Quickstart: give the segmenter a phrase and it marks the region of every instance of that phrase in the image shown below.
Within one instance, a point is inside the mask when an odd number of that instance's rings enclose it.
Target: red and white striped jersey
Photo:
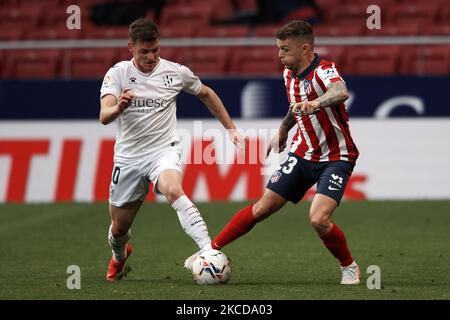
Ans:
[[[357,148],[351,136],[348,123],[348,115],[345,103],[339,105],[322,108],[310,115],[305,115],[301,116],[295,115],[298,126],[297,132],[294,137],[292,142],[290,151],[307,160],[318,162],[340,160],[355,163],[359,153]],[[315,58],[308,68],[301,75],[295,75],[290,69],[285,69],[283,74],[289,103],[305,101],[312,101],[326,92],[328,84],[338,81],[343,81],[333,62],[322,60],[316,53]]]

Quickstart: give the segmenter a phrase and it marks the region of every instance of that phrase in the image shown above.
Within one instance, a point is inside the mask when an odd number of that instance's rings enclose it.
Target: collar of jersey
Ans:
[[[131,61],[130,60],[132,66],[136,71],[142,75],[149,77],[152,73],[154,73],[159,66],[161,62],[161,58],[160,57],[158,63],[155,67],[150,73],[145,73],[139,70],[134,64],[134,56]]]
[[[319,65],[321,59],[319,55],[315,53],[314,52],[315,57],[311,63],[302,73],[297,76],[300,80],[302,80]]]

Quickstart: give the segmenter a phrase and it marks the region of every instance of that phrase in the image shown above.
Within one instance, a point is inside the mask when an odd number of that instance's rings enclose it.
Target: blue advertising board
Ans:
[[[348,102],[350,117],[450,117],[450,76],[436,77],[363,77],[349,76],[345,78],[351,97]],[[0,119],[93,119],[98,117],[99,109],[99,92],[102,80],[0,80]],[[286,114],[288,105],[283,79],[243,78],[226,78],[224,79],[202,79],[204,83],[214,89],[222,99],[232,117],[252,119],[265,118],[281,118]],[[180,118],[208,118],[212,116],[196,97],[183,93],[178,96],[177,113]]]

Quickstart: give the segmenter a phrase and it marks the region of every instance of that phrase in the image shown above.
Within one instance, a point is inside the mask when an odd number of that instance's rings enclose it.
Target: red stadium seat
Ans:
[[[424,35],[443,35],[450,36],[450,21],[449,23],[437,25],[435,25],[425,26],[421,31],[423,36]]]
[[[450,3],[445,3],[447,4],[443,5],[441,9],[439,14],[440,20],[441,20],[443,24],[450,24]]]
[[[102,48],[103,49],[80,49],[66,50],[64,60],[63,76],[66,78],[95,78],[99,79],[103,77],[111,66],[115,64],[116,60],[116,55],[115,51]]]
[[[342,0],[341,5],[343,6],[352,5],[365,6],[366,8],[371,5],[376,5],[378,6],[384,11],[383,9],[387,8],[396,3],[397,0]]]
[[[234,75],[246,75],[250,76],[261,75],[276,75],[281,76],[281,72],[283,67],[278,56],[278,52],[276,46],[272,46],[268,47],[248,47],[233,48],[232,51],[229,74]]]
[[[419,35],[420,31],[420,29],[419,25],[410,24],[406,25],[400,25],[388,23],[384,23],[381,25],[381,29],[375,29],[371,30],[367,29],[365,35],[368,36],[406,36]]]
[[[195,9],[200,7],[203,8],[208,7],[208,10],[211,10],[212,14],[211,16],[211,20],[218,23],[225,22],[232,20],[235,16],[235,6],[240,4],[234,4],[235,0],[211,0],[207,1],[203,0],[176,0],[176,5],[187,7],[192,7]]]
[[[425,3],[420,5],[400,5],[392,6],[387,13],[388,21],[393,24],[402,25],[416,25],[420,27],[433,24],[437,17],[439,7],[434,4],[429,4]]]
[[[179,49],[175,47],[162,46],[160,50],[160,56],[161,58],[175,62],[179,62],[177,58],[178,53]],[[124,48],[114,48],[115,54],[116,52],[115,61],[113,62],[127,61],[132,59],[133,57],[132,53],[131,53],[127,47],[122,47]]]
[[[338,36],[342,37],[351,36],[359,36],[363,34],[365,27],[365,25],[358,24],[352,25],[345,24],[341,25],[328,24],[324,25],[318,25],[313,28],[313,32],[315,36],[324,37],[329,37]]]
[[[34,29],[29,30],[26,36],[28,40],[48,40],[69,39],[78,39],[82,37],[83,29],[76,29],[70,30],[65,26],[60,26],[56,27],[46,27]]]
[[[210,26],[205,28],[201,28],[197,31],[196,36],[199,37],[247,37],[249,34],[249,27],[244,25],[240,26],[232,25],[234,26],[220,27]]]
[[[183,52],[179,57],[180,63],[185,65],[191,69],[194,73],[202,76],[223,75],[226,71],[228,63],[229,52],[229,48],[225,47],[194,47],[192,48],[187,48]]]
[[[20,29],[21,28],[13,29],[5,29],[1,28],[0,31],[0,41],[12,41],[23,40],[24,38],[25,33],[24,30]]]
[[[366,12],[367,6],[363,5],[349,5],[343,6],[339,6],[330,10],[323,10],[326,17],[328,24],[346,24],[366,26],[366,23],[367,16]]]
[[[122,61],[127,61],[132,59],[133,57],[132,53],[130,52],[128,48],[124,46],[123,48],[114,48],[114,50],[116,54],[115,60],[114,62],[116,63]]]
[[[61,58],[61,52],[58,50],[14,50],[10,51],[5,51],[5,63],[3,76],[7,78],[40,79],[48,79],[57,77],[60,68]]]
[[[322,9],[322,11],[325,10],[332,8],[338,7],[339,6],[343,3],[342,2],[341,0],[315,0],[314,2],[316,3],[318,7]]]
[[[345,47],[343,46],[315,46],[315,53],[317,53],[321,58],[329,61],[333,61],[340,72],[344,72],[346,71],[344,67],[345,59],[344,60],[345,54]]]
[[[91,27],[84,28],[84,38],[89,39],[128,39],[129,37],[129,31],[128,27],[101,27],[89,26]]]
[[[356,75],[393,75],[397,73],[399,66],[398,67],[400,47],[395,46],[363,46],[359,47],[352,47],[347,49],[345,66],[346,64],[346,73]]]
[[[181,29],[185,28],[187,26],[191,26],[196,28],[205,27],[208,25],[211,20],[212,16],[212,10],[210,6],[206,6],[200,3],[194,6],[176,5],[176,4],[167,6],[163,8],[160,24],[161,29],[168,27],[173,27]]]
[[[274,38],[275,40],[276,34],[276,33],[280,28],[283,25],[263,25],[259,26],[256,26],[254,30],[254,36],[259,37],[267,37]]]
[[[195,30],[196,29],[192,26],[190,25],[186,25],[182,27],[182,28],[174,26],[170,27],[160,27],[159,30],[161,38],[188,38],[193,37]]]
[[[179,58],[180,48],[174,47],[162,46],[160,50],[160,57],[167,60],[179,63]],[[183,49],[183,53],[184,55],[184,51]]]
[[[402,55],[402,61],[401,72],[402,74],[423,75],[446,75],[450,74],[450,45],[438,45],[434,46],[428,45],[430,46],[423,46],[409,50],[406,54]]]
[[[0,10],[0,14],[1,28],[7,30],[16,29],[20,29],[24,30],[28,29],[32,29],[41,23],[42,19],[42,8],[37,6],[33,7],[19,8],[14,8],[4,9]]]

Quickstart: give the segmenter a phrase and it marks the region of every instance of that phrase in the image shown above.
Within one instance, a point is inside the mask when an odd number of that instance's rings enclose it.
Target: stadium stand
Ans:
[[[227,70],[228,64],[229,48],[223,47],[193,47],[186,50],[178,56],[173,57],[181,63],[196,71],[200,75],[206,76],[210,75],[225,74]]]
[[[373,75],[395,75],[399,70],[399,64],[400,46],[378,46],[369,48],[355,47],[347,50],[345,65],[346,65],[346,73],[356,75],[368,74]]]
[[[287,19],[311,15],[316,37],[351,39],[355,37],[375,37],[380,38],[418,36],[450,36],[450,2],[442,0],[317,0],[311,5],[312,1],[298,1],[299,7],[277,21],[260,21],[263,13],[258,4],[265,3],[254,0],[237,1],[231,0],[157,0],[159,7],[142,6],[142,15],[155,20],[159,24],[162,39],[188,39],[192,38],[225,39],[242,38],[251,40],[272,38],[273,44],[276,31]],[[37,7],[35,0],[2,0],[0,4],[0,41],[43,40],[96,40],[100,39],[123,40],[125,45],[128,34],[127,25],[99,25],[91,16],[94,8],[102,4],[107,5],[113,0],[42,0]],[[315,50],[326,58],[333,59],[344,72],[357,75],[362,74],[390,75],[397,74],[436,75],[449,73],[450,45],[408,45],[401,48],[397,45],[355,45],[319,44]],[[78,77],[98,77],[116,61],[132,58],[127,48],[102,49],[105,56],[101,58],[100,49],[81,50],[74,45],[74,49],[55,50],[51,49],[4,50],[0,51],[2,58],[2,77],[20,78],[25,77],[39,77],[39,69],[42,78],[55,77],[65,78]],[[183,55],[178,48],[164,46],[162,53],[164,57],[190,66],[201,75],[213,76],[242,75],[258,76],[279,74],[279,62],[276,47],[268,47],[267,43],[243,48],[243,42],[230,47],[215,43],[213,47],[193,47],[188,43],[183,45]],[[74,2],[80,6],[83,18],[81,30],[66,30],[67,15],[66,8]],[[366,28],[367,7],[373,3],[381,7],[382,30],[370,30]],[[136,0],[123,2],[140,4],[149,2]],[[318,14],[320,19],[314,17]]]
[[[401,62],[401,73],[406,74],[413,73],[419,75],[429,75],[450,74],[450,54],[448,46],[434,46],[420,47],[412,48],[402,56]]]
[[[279,76],[282,70],[282,66],[278,56],[276,48],[272,47],[240,47],[231,49],[231,57],[229,71],[229,75],[244,75],[248,76],[263,75],[275,75]]]
[[[58,77],[61,65],[61,50],[12,50],[10,51],[5,51],[5,61],[3,68],[2,76],[6,78],[36,78],[49,79]]]
[[[115,51],[102,49],[81,49],[65,50],[64,57],[63,72],[64,78],[102,78],[109,67],[113,65],[116,60],[116,56]]]

